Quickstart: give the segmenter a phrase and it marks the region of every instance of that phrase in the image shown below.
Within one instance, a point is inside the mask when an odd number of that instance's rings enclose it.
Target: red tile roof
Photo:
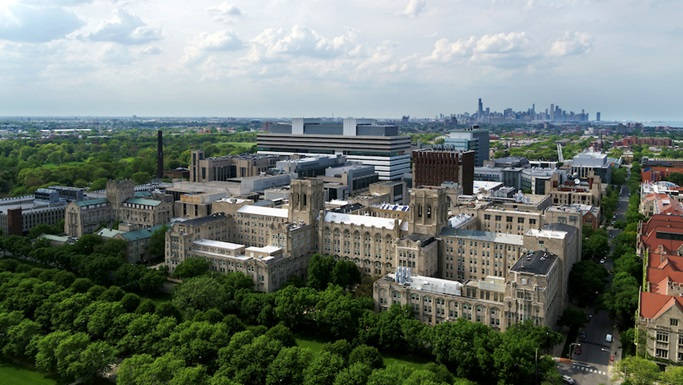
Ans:
[[[641,292],[640,316],[649,319],[657,318],[662,312],[667,310],[672,306],[677,305],[683,312],[683,297],[679,296],[671,296],[648,292]]]

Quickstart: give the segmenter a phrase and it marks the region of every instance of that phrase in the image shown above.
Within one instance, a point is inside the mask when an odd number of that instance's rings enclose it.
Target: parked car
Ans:
[[[576,381],[571,377],[567,375],[562,375],[562,380],[567,384],[576,384]]]
[[[582,354],[582,350],[581,345],[576,345],[574,349],[574,355],[580,355]]]
[[[582,330],[583,331],[580,331],[578,336],[580,341],[585,341],[587,339],[586,332]]]
[[[605,258],[601,258],[599,262],[601,263],[599,264],[603,264],[607,261],[606,260]]]
[[[607,334],[605,338],[605,340],[607,343],[611,343],[613,339],[613,336],[611,334]]]

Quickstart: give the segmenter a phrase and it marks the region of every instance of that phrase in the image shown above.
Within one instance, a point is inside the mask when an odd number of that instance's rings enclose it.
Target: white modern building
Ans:
[[[364,165],[373,166],[380,180],[400,180],[404,174],[410,173],[411,161],[410,151],[411,147],[410,138],[398,135],[398,127],[394,125],[379,124],[373,120],[348,118],[342,122],[313,119],[296,118],[289,123],[276,123],[268,126],[265,131],[257,135],[258,154],[317,156],[344,155],[347,160],[360,162]]]

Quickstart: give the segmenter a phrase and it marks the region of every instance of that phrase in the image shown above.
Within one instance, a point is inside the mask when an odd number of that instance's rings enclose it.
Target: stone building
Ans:
[[[171,196],[157,192],[153,194],[139,194],[134,191],[134,186],[131,181],[125,180],[123,181],[107,181],[106,198],[100,198],[88,200],[72,201],[67,206],[65,216],[65,233],[72,237],[79,237],[85,234],[94,232],[99,228],[115,222],[120,222],[126,225],[131,230],[139,230],[169,223],[173,213],[173,204]]]
[[[377,280],[373,286],[373,294],[376,310],[386,310],[393,304],[412,307],[416,318],[426,323],[434,324],[463,318],[471,321],[483,323],[499,330],[505,330],[512,325],[529,320],[540,326],[553,326],[564,309],[558,276],[562,274],[561,265],[555,255],[542,251],[524,253],[503,277],[488,276],[484,279],[476,280],[469,280],[462,282],[419,275],[413,276],[407,268],[401,268],[394,274],[389,274]]]
[[[110,223],[113,217],[112,206],[107,199],[101,198],[93,199],[70,202],[67,206],[65,212],[65,226],[64,230],[68,237],[80,237],[85,234],[93,233],[99,228]]]
[[[200,150],[195,150],[191,152],[191,158],[189,168],[189,178],[191,182],[225,181],[235,178],[252,177],[257,176],[276,166],[278,156],[249,154],[239,155],[230,155],[218,157],[210,157],[206,158],[204,152]]]
[[[251,200],[228,198],[213,203],[215,210],[220,211],[206,217],[175,223],[166,235],[166,264],[172,272],[179,263],[190,257],[199,257],[207,259],[211,264],[212,269],[219,272],[240,271],[252,277],[256,290],[271,291],[278,289],[292,276],[304,274],[310,255],[317,250],[317,222],[323,206],[322,189],[322,180],[295,180],[291,187],[291,199],[288,209],[282,209],[253,205]]]

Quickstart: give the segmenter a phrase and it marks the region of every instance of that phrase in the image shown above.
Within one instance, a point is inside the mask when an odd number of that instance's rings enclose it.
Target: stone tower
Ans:
[[[133,182],[129,180],[122,180],[118,181],[112,180],[108,180],[106,187],[106,197],[112,207],[114,218],[118,220],[119,216],[119,210],[123,202],[134,197],[134,188],[135,186]]]
[[[415,233],[420,234],[434,236],[438,235],[447,224],[448,210],[445,189],[441,187],[430,187],[428,188],[415,188],[411,190],[410,197],[410,205],[408,230],[411,234]]]
[[[316,222],[319,215],[324,206],[323,181],[316,179],[296,179],[291,182],[290,192],[289,213],[288,218],[291,223],[299,223],[312,224]]]

